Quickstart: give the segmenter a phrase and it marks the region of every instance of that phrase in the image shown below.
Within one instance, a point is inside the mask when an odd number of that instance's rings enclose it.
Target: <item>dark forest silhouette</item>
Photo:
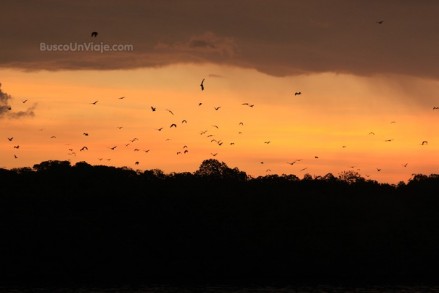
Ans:
[[[46,161],[29,168],[6,170],[0,168],[0,282],[132,282],[164,281],[284,280],[289,281],[330,279],[340,281],[393,280],[400,281],[439,280],[439,175],[415,175],[406,183],[391,185],[365,179],[353,171],[346,171],[336,176],[329,174],[320,177],[304,176],[303,180],[293,175],[273,175],[251,178],[244,172],[213,159],[204,160],[196,172],[164,174],[161,170],[136,171],[129,168],[90,165],[83,161],[72,166],[68,161]]]

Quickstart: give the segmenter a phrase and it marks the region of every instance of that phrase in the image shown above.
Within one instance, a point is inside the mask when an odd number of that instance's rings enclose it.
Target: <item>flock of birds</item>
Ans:
[[[199,132],[199,134],[206,137],[210,142],[220,146],[224,145],[224,141],[206,129]],[[20,158],[17,154],[20,149],[20,144],[14,144],[14,137],[12,136],[6,139],[11,143],[14,150],[15,150],[13,154],[15,160]],[[189,153],[189,149],[187,145],[185,145],[180,149],[175,151],[176,155],[185,155]],[[67,156],[76,156],[77,154],[74,148],[68,148]],[[124,146],[128,147],[140,139],[136,137],[128,141]],[[142,149],[135,147],[132,151],[139,152],[149,153],[151,149]],[[302,161],[302,159],[297,159],[293,161],[287,161],[286,164],[292,166]],[[204,77],[199,85],[201,91],[205,92],[205,79]],[[84,145],[82,147],[78,147],[79,152],[86,152],[89,150],[88,146]],[[123,146],[113,145],[108,147],[109,150],[114,151]],[[240,105],[244,106],[252,108],[256,105],[254,104],[246,102]],[[158,109],[155,105],[151,105],[150,108],[151,112],[155,113]],[[419,145],[423,146],[428,145],[428,140],[422,140]],[[179,124],[175,123],[171,123],[168,128],[177,128]],[[96,107],[100,100],[95,100],[89,104]],[[293,96],[298,96],[302,95],[302,91],[295,91]],[[390,143],[394,141],[392,137],[383,141],[386,143]],[[222,106],[213,106],[214,111],[219,111]],[[219,153],[218,151],[210,153],[212,157],[216,157]],[[173,116],[174,112],[170,109],[163,109]],[[180,123],[183,125],[188,123],[186,119],[182,119]],[[271,140],[267,140],[262,143],[267,145],[271,144]],[[97,37],[98,32],[92,32],[91,37]],[[160,132],[164,130],[164,127],[154,128]],[[89,132],[84,132],[81,134],[85,137],[89,136]],[[235,141],[231,141],[227,144],[234,147]],[[305,171],[309,167],[305,167],[298,170],[301,172]],[[244,126],[244,122],[240,121],[238,125],[240,127]],[[434,106],[433,111],[439,110],[439,106]],[[376,172],[381,172],[383,168],[376,168]],[[406,168],[409,163],[403,163],[402,167]],[[211,125],[211,127],[218,129],[219,125]],[[28,99],[24,99],[20,102],[24,103],[28,102]],[[133,164],[139,165],[140,161],[136,160]],[[268,174],[271,170],[269,167],[265,170]],[[117,99],[121,100],[127,99],[123,96]],[[204,102],[199,102],[197,106],[202,106]],[[118,126],[117,129],[122,130],[124,126]],[[375,135],[375,132],[369,132],[369,135]],[[56,139],[56,136],[52,135],[50,139]],[[265,161],[260,161],[259,164],[264,165]],[[384,21],[377,21],[378,24],[382,24]],[[105,161],[111,161],[111,158],[106,158]],[[319,159],[319,156],[314,156],[314,159]],[[97,159],[103,161],[103,156]],[[346,148],[347,146],[343,144],[342,148]],[[352,170],[356,168],[355,166],[351,166]],[[396,121],[389,122],[393,125]],[[242,134],[242,131],[238,131],[238,134]],[[11,110],[11,106],[7,109]],[[358,172],[361,169],[357,168]],[[170,140],[168,137],[166,141]],[[366,174],[367,177],[371,176]]]

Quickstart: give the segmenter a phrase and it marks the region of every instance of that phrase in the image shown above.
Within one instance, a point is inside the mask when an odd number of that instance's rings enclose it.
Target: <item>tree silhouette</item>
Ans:
[[[237,168],[229,168],[226,163],[219,161],[215,159],[207,159],[202,162],[199,168],[195,173],[196,176],[206,177],[210,177],[220,179],[226,179],[245,180],[247,179],[247,175],[245,172],[241,171]]]

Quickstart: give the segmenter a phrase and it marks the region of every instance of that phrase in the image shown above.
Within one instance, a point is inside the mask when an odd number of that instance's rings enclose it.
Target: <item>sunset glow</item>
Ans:
[[[300,44],[312,42],[301,36],[299,44],[289,40],[287,45],[274,34],[271,41],[269,31],[282,24],[267,22],[267,33],[259,30],[261,41],[258,48],[253,42],[259,37],[243,29],[235,34],[225,26],[218,30],[216,21],[205,29],[193,32],[183,24],[181,36],[178,28],[163,27],[164,35],[160,36],[152,32],[142,36],[130,35],[127,31],[110,33],[115,26],[107,23],[111,10],[103,10],[101,24],[95,19],[75,30],[59,19],[48,20],[69,28],[72,37],[90,41],[89,33],[96,28],[100,33],[95,41],[134,43],[134,52],[115,52],[111,54],[39,52],[38,42],[65,42],[56,32],[45,35],[39,30],[26,47],[17,47],[27,36],[17,34],[16,39],[2,34],[2,44],[11,41],[0,60],[1,92],[11,97],[0,101],[0,106],[11,105],[9,113],[0,113],[0,168],[30,167],[45,160],[69,160],[73,164],[80,161],[96,164],[123,166],[141,170],[160,169],[166,172],[195,172],[204,159],[215,158],[254,176],[270,174],[321,175],[349,170],[357,171],[363,176],[382,182],[396,183],[410,179],[416,173],[437,173],[439,161],[439,110],[432,110],[438,103],[439,81],[437,52],[424,47],[428,40],[412,47],[413,52],[419,52],[425,71],[421,73],[421,66],[411,64],[403,53],[387,58],[388,50],[374,45],[356,47],[349,41],[356,33],[340,34],[340,41],[351,47],[352,53],[335,66],[330,55],[339,49],[328,47],[321,52],[309,50],[302,54]],[[402,15],[394,11],[383,24],[375,24],[375,15],[361,14],[358,27],[368,38],[375,33],[379,41],[389,43],[393,39],[391,30],[400,32],[392,19],[400,21]],[[332,30],[339,26],[336,13],[318,22],[314,11],[310,20],[302,26],[318,39],[320,30]],[[297,52],[297,68],[291,58],[283,62],[284,51],[278,55],[268,52],[276,49]],[[364,50],[382,54],[382,63],[374,70],[367,60],[376,60]],[[122,18],[130,18],[130,14],[144,6],[130,5],[120,13]],[[251,12],[257,14],[264,10],[259,5],[244,18],[249,22]],[[213,43],[205,51],[200,40]],[[314,66],[316,58],[327,66]],[[205,91],[200,90],[200,82],[204,78]],[[315,46],[325,46],[326,41],[316,42]],[[312,62],[304,64],[307,53]],[[424,15],[426,22],[418,25],[428,25],[428,15]],[[149,64],[143,63],[142,58],[150,58]],[[12,52],[21,51],[15,60]],[[39,29],[47,24],[38,22]],[[243,25],[258,25],[244,21]],[[293,165],[286,164],[301,159]],[[384,11],[391,11],[391,4]],[[258,50],[248,49],[254,45]]]

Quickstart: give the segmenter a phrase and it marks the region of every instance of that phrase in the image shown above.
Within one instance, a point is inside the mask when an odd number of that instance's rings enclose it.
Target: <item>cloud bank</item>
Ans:
[[[124,69],[161,66],[178,63],[215,63],[255,69],[274,76],[327,72],[345,73],[357,75],[394,74],[434,78],[439,78],[439,37],[437,27],[437,16],[439,12],[439,2],[430,0],[420,2],[391,0],[387,1],[323,0],[299,1],[282,0],[272,1],[253,0],[221,1],[163,1],[62,1],[44,0],[37,2],[2,1],[2,17],[0,21],[0,66],[25,70],[102,69]],[[40,43],[57,44],[81,43],[90,41],[108,44],[133,44],[134,50],[130,52],[43,52],[39,50]],[[93,31],[99,31],[98,37],[92,39],[89,34]]]

